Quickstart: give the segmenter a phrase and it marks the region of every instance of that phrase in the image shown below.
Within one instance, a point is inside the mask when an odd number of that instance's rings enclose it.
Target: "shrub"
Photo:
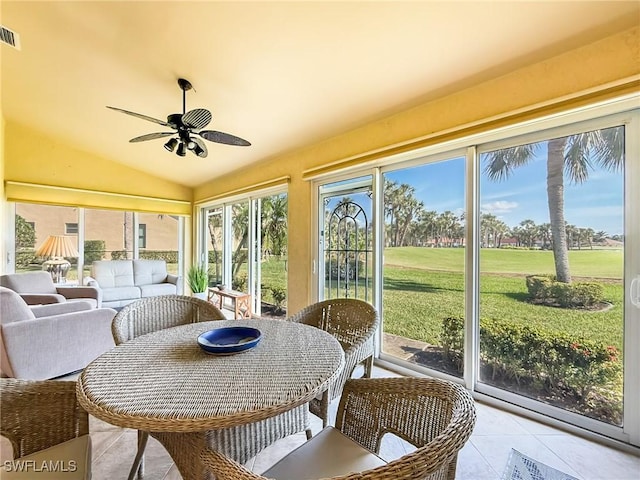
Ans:
[[[549,290],[555,279],[555,275],[530,275],[526,277],[526,285],[531,299],[540,300],[544,300],[548,295]]]
[[[490,368],[493,380],[515,381],[518,385],[524,381],[535,384],[551,395],[564,396],[568,390],[578,402],[586,407],[594,403],[594,394],[603,402],[614,393],[616,383],[620,381],[622,372],[619,352],[616,347],[561,332],[553,331],[530,325],[524,325],[502,320],[480,319],[480,354],[484,365]],[[463,319],[454,317],[443,318],[441,338],[444,355],[460,368],[462,362],[464,349],[463,340]],[[615,409],[614,403],[608,407],[601,404],[601,408]]]
[[[325,279],[337,280],[341,281],[348,280],[356,280],[356,275],[360,278],[363,278],[365,273],[364,262],[361,258],[355,258],[351,257],[346,263],[344,259],[338,260],[336,258],[332,258],[329,260],[325,260]]]
[[[22,268],[27,268],[30,264],[37,263],[38,258],[36,257],[34,249],[24,249],[20,251],[16,251],[16,258],[15,262],[17,267]]]
[[[232,280],[232,289],[238,291],[246,291],[247,281],[247,275],[245,274],[241,274]]]
[[[601,284],[590,282],[565,283],[556,281],[555,276],[549,275],[531,275],[526,277],[526,283],[530,298],[534,302],[566,308],[589,307],[601,303],[604,299],[604,290]]]
[[[458,371],[462,372],[464,348],[464,323],[462,318],[454,317],[445,317],[442,322],[442,328],[440,336],[440,343],[443,349],[443,354],[445,359],[455,365]]]
[[[139,250],[139,259],[156,260],[163,260],[167,263],[178,263],[178,252],[174,250]]]
[[[33,225],[25,220],[21,215],[15,214],[15,240],[17,249],[34,249],[36,240],[35,229]]]
[[[128,258],[126,250],[115,250],[111,252],[111,259],[114,260],[124,260]]]
[[[579,401],[585,400],[595,387],[604,387],[616,381],[621,372],[618,350],[614,347],[586,339],[529,325],[520,325],[511,322],[483,319],[480,325],[480,352],[482,357],[492,369],[494,376],[498,375],[519,380],[523,377],[528,377],[536,381],[551,393],[559,394],[566,390],[571,390]]]
[[[271,287],[270,289],[274,304],[277,312],[282,312],[283,308],[286,298],[286,291],[284,288],[275,286],[277,287]]]
[[[85,240],[84,245],[84,265],[91,265],[94,261],[98,261],[103,259],[105,255],[105,240]]]

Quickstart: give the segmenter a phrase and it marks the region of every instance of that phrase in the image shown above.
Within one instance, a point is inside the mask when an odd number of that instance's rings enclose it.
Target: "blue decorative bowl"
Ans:
[[[203,333],[198,336],[198,344],[206,353],[218,355],[228,355],[245,351],[255,347],[261,339],[261,333],[258,329],[247,327],[225,327],[211,330]]]

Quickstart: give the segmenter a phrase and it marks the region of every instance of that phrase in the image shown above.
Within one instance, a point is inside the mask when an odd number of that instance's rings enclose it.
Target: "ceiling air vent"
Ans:
[[[4,26],[0,25],[0,41],[17,49],[18,51],[21,48],[19,34],[9,29]]]

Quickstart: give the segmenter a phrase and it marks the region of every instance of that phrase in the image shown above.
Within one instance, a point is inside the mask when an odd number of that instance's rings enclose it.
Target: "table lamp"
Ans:
[[[78,257],[79,253],[71,237],[60,235],[50,235],[40,247],[36,251],[36,256],[49,257],[43,264],[43,269],[49,272],[52,277],[54,283],[66,283],[66,276],[71,264],[65,257]]]

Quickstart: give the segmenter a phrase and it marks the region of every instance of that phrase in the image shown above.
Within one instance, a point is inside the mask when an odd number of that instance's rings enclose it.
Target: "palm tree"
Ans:
[[[533,220],[527,219],[520,222],[519,226],[521,227],[520,233],[527,247],[532,248],[534,245],[539,229]]]
[[[222,260],[221,256],[222,250],[222,209],[219,208],[208,212],[207,219],[208,219],[207,224],[211,243],[210,245],[213,256],[214,276],[213,280],[217,283],[222,282],[222,273],[221,269],[222,265]]]
[[[549,248],[552,242],[551,233],[551,223],[544,223],[538,226],[538,234],[542,240],[542,248],[544,249]]]
[[[261,242],[264,256],[267,251],[276,256],[281,257],[286,250],[287,238],[287,219],[288,203],[286,194],[280,194],[262,199],[261,208],[262,223],[261,232]]]
[[[606,231],[602,231],[602,230],[595,233],[593,238],[593,242],[597,243],[601,243],[605,241],[607,237],[608,236]]]
[[[232,279],[236,279],[242,265],[248,261],[248,240],[249,228],[248,224],[249,220],[249,202],[244,202],[232,205],[232,226],[234,241],[237,242],[235,251],[232,255]]]
[[[587,180],[594,162],[608,171],[616,171],[622,168],[624,161],[624,131],[622,127],[613,127],[607,129],[592,131],[532,144],[523,145],[491,152],[487,156],[487,163],[484,170],[490,180],[502,180],[508,178],[515,168],[526,164],[533,159],[537,150],[546,144],[547,166],[547,197],[556,275],[557,281],[571,283],[564,213],[564,173],[570,181],[577,184]]]

